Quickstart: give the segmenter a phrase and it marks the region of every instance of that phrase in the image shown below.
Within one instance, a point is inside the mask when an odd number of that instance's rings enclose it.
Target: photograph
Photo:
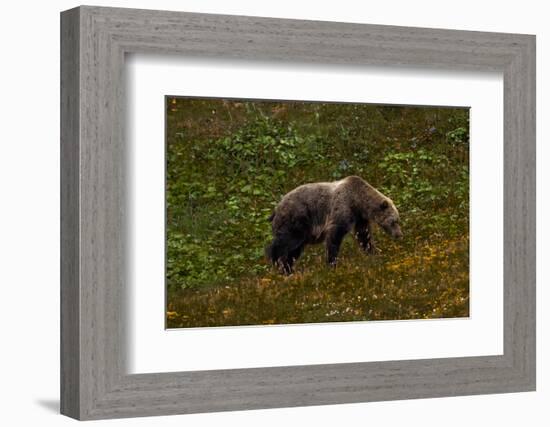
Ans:
[[[166,95],[165,100],[165,264],[166,328],[184,328],[450,318],[461,318],[470,316],[469,271],[469,111],[468,107],[397,105],[307,101],[205,98]]]
[[[542,43],[550,34],[542,6],[466,3],[456,10],[407,2],[334,4],[327,8],[305,2],[201,2],[144,2],[133,9],[123,2],[94,6],[35,2],[32,14],[28,4],[10,3],[9,16],[25,18],[5,20],[14,67],[5,67],[9,113],[5,175],[7,255],[21,253],[20,260],[6,263],[7,304],[4,313],[8,342],[6,396],[8,425],[65,425],[76,420],[112,420],[113,425],[143,425],[147,416],[161,426],[178,423],[231,426],[332,425],[360,420],[416,426],[445,422],[462,427],[487,417],[500,426],[540,425],[548,411],[550,370],[540,368],[548,334],[538,334],[549,313],[544,308],[544,260],[544,198],[539,192],[545,173],[539,126],[545,126],[544,77],[550,74]],[[23,332],[35,330],[39,318],[41,331],[30,338]],[[37,364],[24,356],[41,351]],[[21,297],[33,284],[33,298]],[[25,134],[40,129],[38,138]]]

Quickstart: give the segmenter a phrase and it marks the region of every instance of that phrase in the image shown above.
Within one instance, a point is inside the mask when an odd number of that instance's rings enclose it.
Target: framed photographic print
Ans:
[[[61,412],[78,420],[312,405],[535,390],[535,36],[82,6],[61,14],[61,161],[62,165]]]
[[[166,98],[166,234],[167,328],[192,327],[438,318],[469,317],[469,108],[440,108],[334,103],[186,98],[170,96]],[[398,208],[408,213],[402,225]],[[399,243],[378,236],[378,229]],[[375,243],[375,234],[386,248],[382,249]],[[378,189],[363,179],[382,184]],[[404,236],[402,229],[411,230],[409,236]]]

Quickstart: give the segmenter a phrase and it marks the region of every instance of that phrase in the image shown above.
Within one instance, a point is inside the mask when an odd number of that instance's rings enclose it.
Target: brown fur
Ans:
[[[313,183],[302,185],[286,194],[276,207],[271,218],[274,239],[267,249],[267,256],[286,273],[291,273],[293,264],[303,251],[305,245],[325,242],[327,247],[327,262],[331,265],[335,265],[339,247],[344,236],[354,228],[354,234],[362,248],[369,253],[375,253],[371,227],[372,222],[376,223],[392,236],[398,238],[402,236],[399,224],[399,213],[391,200],[358,176],[350,176],[340,181]]]

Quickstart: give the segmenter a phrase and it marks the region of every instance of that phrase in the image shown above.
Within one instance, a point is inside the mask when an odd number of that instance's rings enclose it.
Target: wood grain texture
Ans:
[[[80,413],[80,370],[79,343],[80,335],[79,326],[80,322],[79,253],[79,110],[80,87],[79,83],[79,14],[78,10],[72,10],[65,13],[61,22],[61,109],[60,113],[61,121],[60,135],[61,139],[60,155],[61,173],[61,204],[60,208],[61,218],[61,267],[61,332],[60,343],[61,367],[60,371],[61,405],[61,412],[73,417],[78,417]]]
[[[296,406],[535,390],[535,36],[368,25],[108,8],[82,7],[62,13],[62,106],[61,176],[62,198],[62,304],[62,364],[61,391],[62,413],[78,419],[93,419]],[[352,67],[383,65],[446,69],[501,71],[504,75],[504,167],[504,355],[497,356],[205,371],[128,375],[125,366],[126,352],[125,297],[130,275],[127,264],[126,184],[128,167],[126,163],[124,55],[128,53],[172,54],[194,57],[272,61],[290,61],[295,65],[314,63]]]

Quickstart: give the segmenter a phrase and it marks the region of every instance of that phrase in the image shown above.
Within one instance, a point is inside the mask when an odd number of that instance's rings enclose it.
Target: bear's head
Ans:
[[[392,201],[388,198],[384,198],[380,203],[377,208],[375,212],[374,220],[386,233],[394,238],[402,238],[403,234],[400,227],[399,220],[399,214],[397,209]]]

